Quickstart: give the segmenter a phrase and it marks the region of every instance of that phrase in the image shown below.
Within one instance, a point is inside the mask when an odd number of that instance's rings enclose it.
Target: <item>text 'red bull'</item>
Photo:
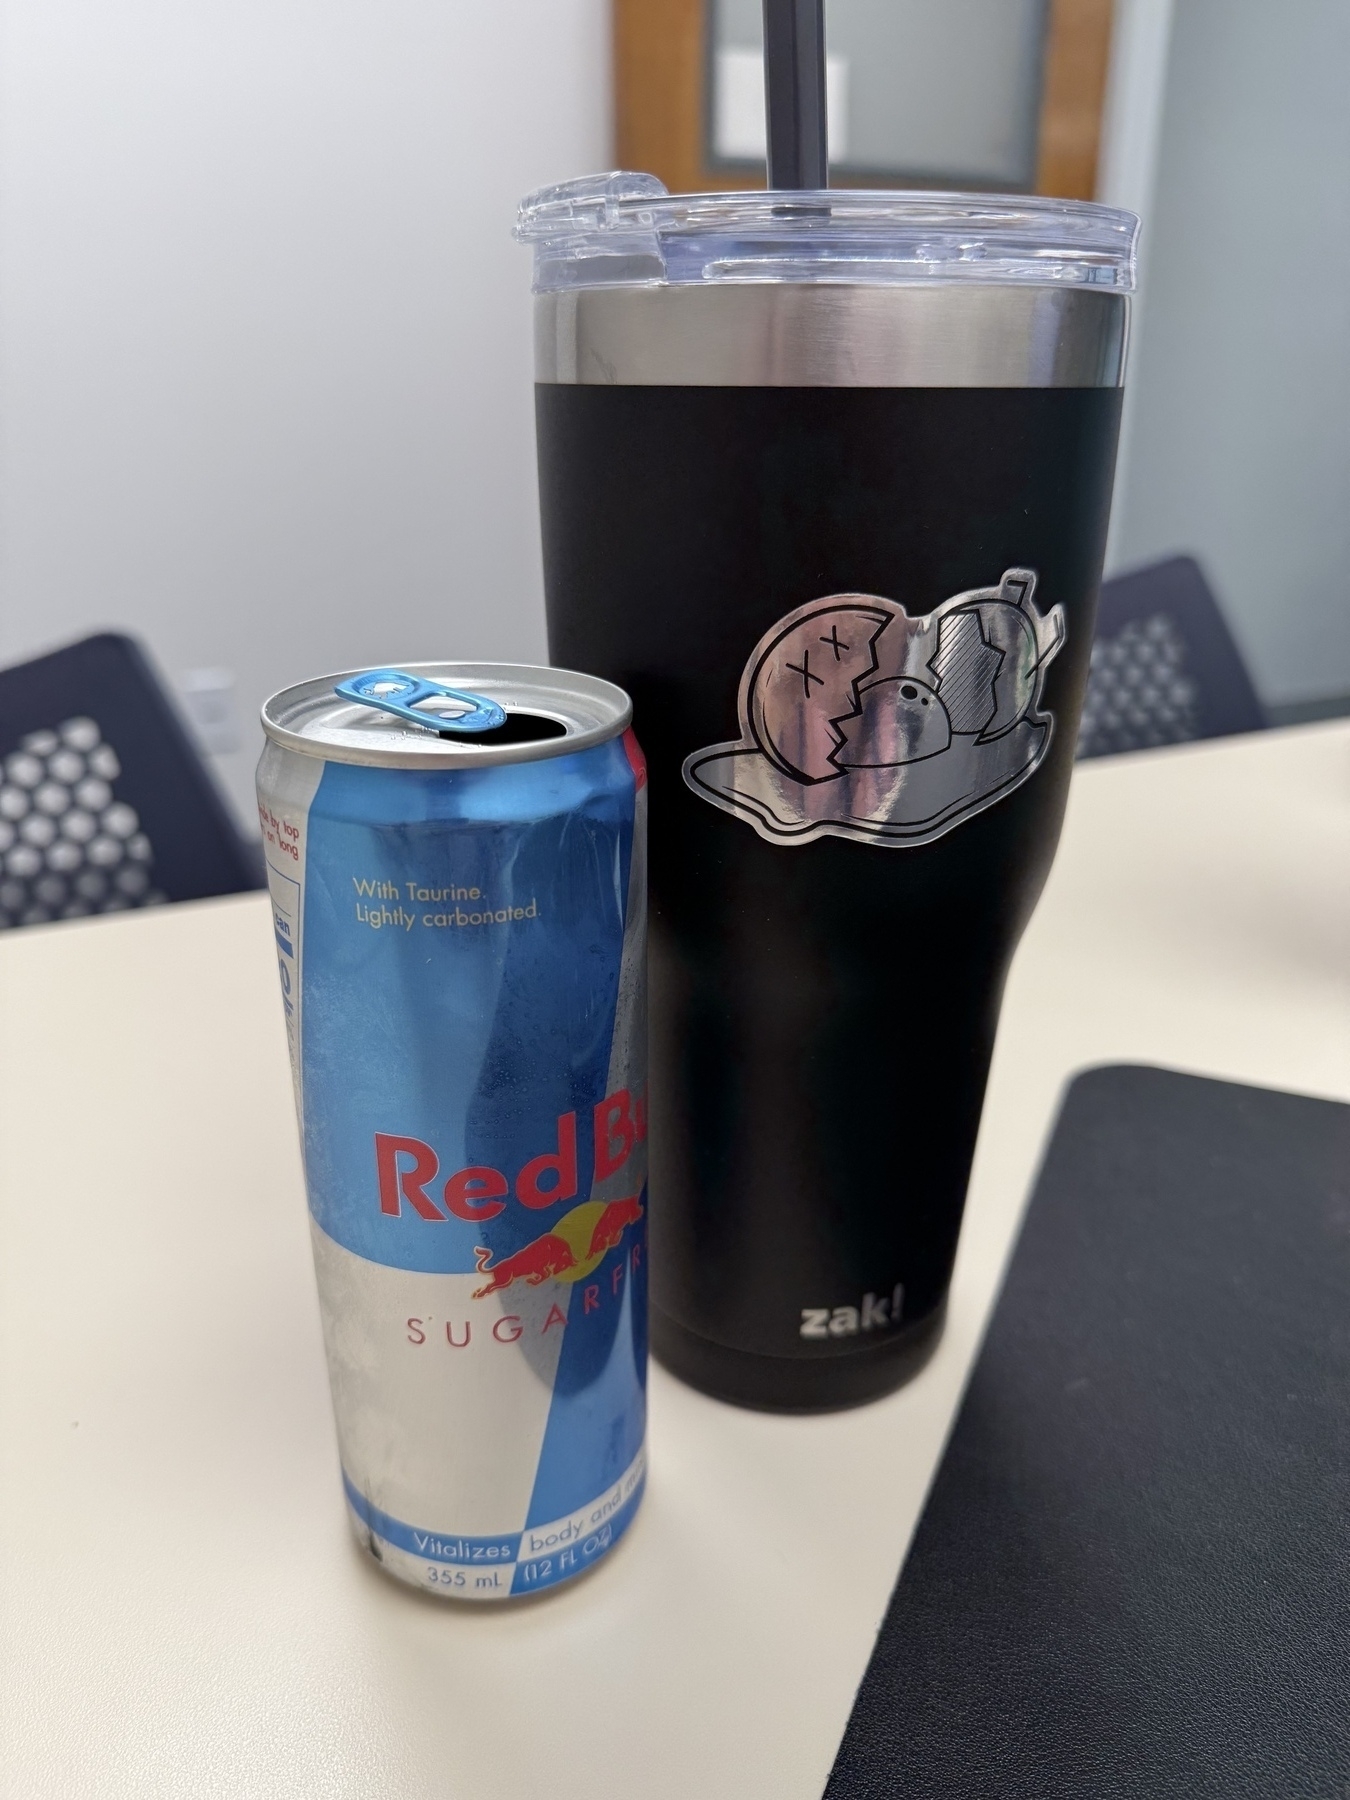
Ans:
[[[374,1140],[380,1212],[395,1217],[403,1216],[401,1202],[406,1201],[413,1214],[428,1222],[446,1222],[452,1217],[477,1224],[503,1213],[513,1186],[500,1170],[475,1164],[456,1171],[445,1181],[438,1200],[426,1192],[429,1185],[438,1178],[441,1163],[434,1148],[417,1138],[376,1132]],[[558,1115],[556,1149],[528,1160],[515,1177],[514,1197],[527,1208],[542,1209],[574,1197],[578,1191],[577,1114],[573,1111]],[[594,1181],[601,1182],[624,1166],[633,1150],[646,1136],[645,1097],[633,1097],[627,1088],[614,1091],[594,1107]]]

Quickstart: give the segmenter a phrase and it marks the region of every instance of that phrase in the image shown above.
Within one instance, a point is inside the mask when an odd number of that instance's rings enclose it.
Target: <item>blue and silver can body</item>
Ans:
[[[462,664],[417,666],[411,679],[487,698],[506,722],[471,738],[437,731],[438,718],[351,699],[353,677],[331,677],[282,692],[266,704],[258,797],[299,1117],[318,1286],[346,1499],[359,1540],[390,1573],[436,1594],[489,1602],[549,1588],[591,1568],[619,1539],[636,1513],[644,1482],[646,1361],[645,772],[626,695],[606,682],[558,670]]]

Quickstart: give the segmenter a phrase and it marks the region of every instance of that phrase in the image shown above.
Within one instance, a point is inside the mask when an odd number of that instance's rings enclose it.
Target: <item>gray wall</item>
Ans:
[[[610,158],[606,0],[6,0],[0,12],[0,656],[8,660],[105,624],[141,632],[170,675],[220,665],[236,672],[245,745],[219,765],[246,808],[257,741],[251,715],[268,689],[317,670],[394,656],[542,654],[528,341],[528,259],[508,237],[514,199],[533,184],[604,166]],[[1268,699],[1350,690],[1350,360],[1345,319],[1350,291],[1350,9],[1345,0],[1178,0],[1151,268],[1138,341],[1136,428],[1124,470],[1116,562],[1195,547],[1211,567]],[[1145,0],[1120,0],[1122,19],[1147,10]]]
[[[102,625],[140,632],[169,674],[218,665],[235,671],[245,744],[219,763],[236,801],[249,811],[257,707],[268,690],[311,673],[390,658],[543,654],[531,390],[528,255],[510,240],[516,198],[532,186],[607,166],[611,131],[606,0],[31,0],[6,0],[0,15],[0,655],[9,660]]]
[[[1145,288],[1133,372],[1133,417],[1117,500],[1112,562],[1120,567],[1183,549],[1197,553],[1211,575],[1264,699],[1277,703],[1350,692],[1350,4],[1342,0],[1176,0],[1155,197],[1147,225]]]

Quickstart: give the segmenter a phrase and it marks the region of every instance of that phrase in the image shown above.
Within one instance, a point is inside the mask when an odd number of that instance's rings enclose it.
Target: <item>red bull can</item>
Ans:
[[[257,785],[283,1001],[297,1099],[316,1272],[347,1508],[359,1541],[390,1574],[440,1596],[489,1602],[549,1589],[592,1568],[623,1536],[642,1497],[645,1468],[647,1329],[646,1229],[645,770],[623,690],[582,674],[497,664],[428,664],[326,677],[278,693],[262,709],[266,740]]]

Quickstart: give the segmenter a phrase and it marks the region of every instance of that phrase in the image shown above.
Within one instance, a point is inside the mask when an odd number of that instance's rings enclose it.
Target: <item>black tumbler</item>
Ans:
[[[1102,207],[1047,199],[856,192],[671,197],[649,176],[612,176],[547,190],[524,203],[518,233],[535,245],[538,451],[550,654],[556,663],[598,674],[630,690],[651,781],[651,1204],[652,1348],[671,1370],[711,1394],[756,1407],[807,1411],[857,1403],[893,1388],[928,1357],[941,1327],[1007,967],[1046,876],[1061,826],[1089,658],[1117,444],[1136,220]]]

